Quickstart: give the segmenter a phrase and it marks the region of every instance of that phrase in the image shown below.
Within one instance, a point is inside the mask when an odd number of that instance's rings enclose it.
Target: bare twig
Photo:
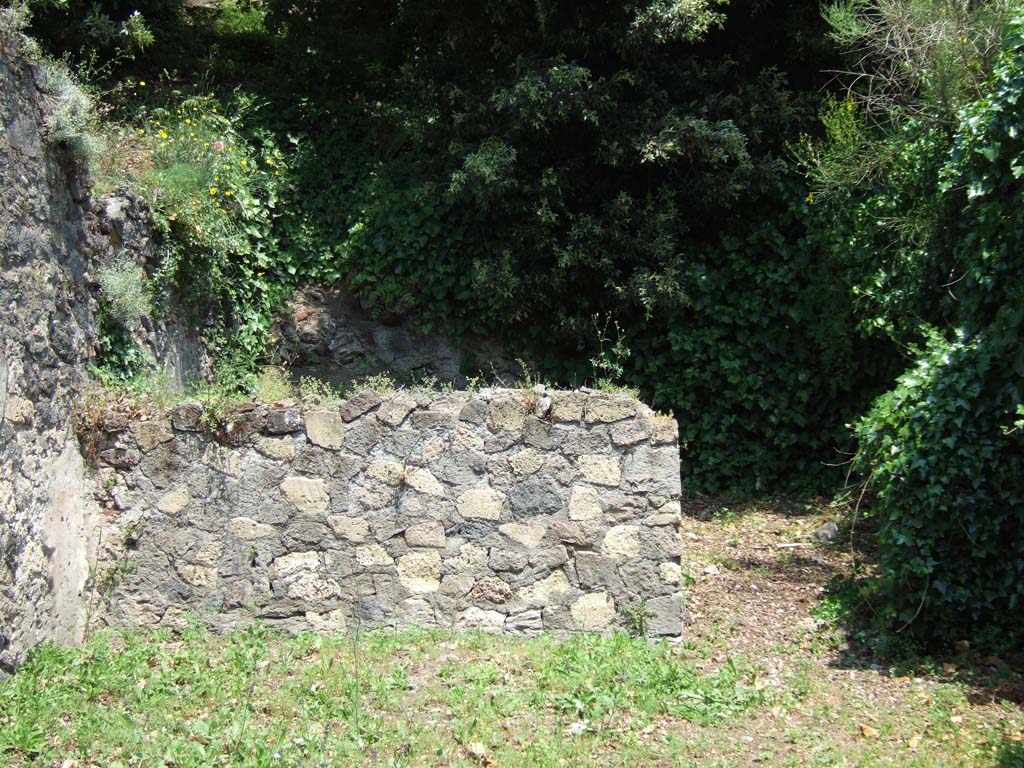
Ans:
[[[930,585],[930,573],[926,578],[926,583],[922,592],[921,599],[917,609],[913,616],[902,626],[896,631],[896,635],[900,633],[910,626],[919,616],[923,608]]]

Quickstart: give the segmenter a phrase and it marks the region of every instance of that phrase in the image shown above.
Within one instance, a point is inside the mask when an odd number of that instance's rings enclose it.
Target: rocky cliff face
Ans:
[[[312,376],[336,386],[346,385],[365,376],[386,372],[401,377],[435,378],[438,382],[464,386],[469,376],[479,376],[482,380],[501,386],[509,386],[522,375],[521,365],[509,356],[497,340],[478,336],[468,336],[460,340],[443,334],[418,332],[412,319],[391,312],[376,318],[358,299],[337,287],[297,289],[276,313],[271,335],[273,357],[288,366],[295,377]]]
[[[85,618],[79,593],[87,578],[90,546],[86,531],[91,510],[81,491],[86,475],[71,427],[72,407],[80,395],[86,365],[91,360],[98,327],[97,306],[88,286],[94,263],[89,243],[93,222],[82,204],[87,200],[71,158],[59,147],[49,146],[44,135],[45,116],[44,71],[20,56],[19,39],[0,38],[0,362],[0,665],[10,665],[39,640],[71,641],[81,636]]]
[[[15,664],[27,649],[41,640],[75,641],[86,626],[83,590],[92,568],[94,508],[72,422],[87,381],[100,327],[97,278],[100,265],[126,256],[145,268],[154,263],[149,213],[142,198],[127,192],[94,197],[87,175],[68,147],[48,136],[47,123],[54,97],[47,92],[48,67],[35,63],[27,42],[16,32],[0,29],[0,402],[0,667]],[[201,338],[176,318],[171,297],[169,319],[144,318],[131,332],[144,353],[178,386],[209,372],[209,362]]]

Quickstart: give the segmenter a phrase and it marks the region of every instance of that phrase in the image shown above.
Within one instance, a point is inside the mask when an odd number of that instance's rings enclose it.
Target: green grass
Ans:
[[[222,636],[210,635],[196,626],[177,638],[162,632],[102,633],[77,650],[45,645],[36,649],[16,676],[0,684],[0,766],[49,766],[70,758],[91,765],[257,766],[356,765],[474,765],[484,756],[500,765],[557,765],[594,763],[609,749],[622,758],[641,748],[637,733],[660,716],[700,723],[740,718],[761,699],[748,685],[753,673],[741,664],[730,664],[714,673],[702,673],[668,647],[619,634],[608,637],[577,636],[562,642],[546,636],[526,640],[440,632],[364,633],[357,639],[313,636],[283,637],[259,627]]]
[[[141,766],[272,768],[327,766],[788,766],[978,766],[1024,768],[1024,720],[1015,704],[972,701],[972,686],[930,675],[893,681],[869,671],[831,676],[818,656],[806,656],[785,643],[772,651],[770,669],[731,657],[719,643],[655,644],[625,635],[516,638],[422,630],[360,632],[356,637],[282,636],[258,625],[226,635],[210,635],[196,623],[179,635],[145,630],[100,634],[76,650],[48,645],[37,648],[16,675],[0,683],[0,766]]]

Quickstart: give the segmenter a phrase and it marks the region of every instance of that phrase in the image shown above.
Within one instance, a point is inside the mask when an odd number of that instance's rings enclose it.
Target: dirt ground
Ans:
[[[844,627],[826,588],[833,578],[871,570],[870,532],[865,525],[851,535],[843,513],[818,500],[730,504],[720,498],[684,501],[682,571],[689,576],[688,605],[690,616],[683,653],[706,656],[706,665],[726,663],[729,657],[742,657],[760,669],[757,685],[764,688],[769,704],[743,726],[712,736],[697,765],[952,765],[1024,768],[1024,660],[980,656],[970,651],[970,627],[965,627],[965,640],[939,658],[897,662],[876,658],[851,636],[857,628]],[[828,522],[838,523],[840,531],[833,542],[819,542],[811,536]],[[709,734],[694,732],[695,739]]]

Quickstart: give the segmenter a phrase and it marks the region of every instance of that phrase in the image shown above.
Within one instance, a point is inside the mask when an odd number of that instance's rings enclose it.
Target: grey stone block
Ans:
[[[275,435],[295,433],[304,430],[304,421],[301,410],[294,408],[284,408],[282,409],[271,409],[267,415],[266,430],[269,434]]]
[[[491,548],[488,563],[491,569],[497,572],[518,572],[523,570],[529,564],[529,558],[523,553],[505,549]]]
[[[378,407],[381,403],[381,398],[374,392],[367,390],[358,394],[341,404],[339,411],[342,418],[346,423],[351,422]]]
[[[683,597],[678,594],[669,596],[655,598],[647,601],[647,606],[652,614],[648,627],[648,633],[653,636],[678,636],[682,634],[683,620]]]

